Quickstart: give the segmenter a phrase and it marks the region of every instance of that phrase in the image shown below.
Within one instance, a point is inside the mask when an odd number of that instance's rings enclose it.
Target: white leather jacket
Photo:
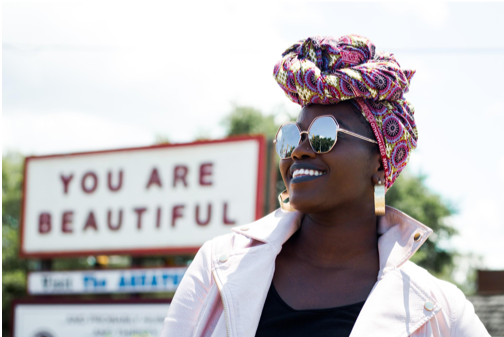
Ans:
[[[265,300],[274,274],[276,257],[281,250],[283,243],[299,229],[302,214],[295,212],[285,212],[280,209],[249,225],[233,228],[230,234],[218,237],[204,244],[188,269],[170,305],[161,336],[166,337],[182,337],[217,336],[240,337],[255,336]],[[455,286],[432,276],[425,270],[408,260],[432,233],[431,229],[395,209],[387,207],[385,216],[381,218],[378,228],[380,236],[378,243],[380,262],[380,270],[375,284],[365,303],[352,331],[350,337],[442,337],[485,337],[489,335],[462,292]]]

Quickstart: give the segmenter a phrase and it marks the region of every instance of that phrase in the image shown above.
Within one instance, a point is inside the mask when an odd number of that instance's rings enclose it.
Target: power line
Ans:
[[[464,47],[460,48],[454,47],[456,48],[384,48],[381,50],[392,51],[395,53],[404,53],[427,54],[504,54],[504,48],[496,48],[474,47]]]

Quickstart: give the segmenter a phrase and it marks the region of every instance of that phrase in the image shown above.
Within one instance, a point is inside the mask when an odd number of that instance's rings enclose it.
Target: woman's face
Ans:
[[[305,134],[300,143],[292,153],[292,158],[280,160],[280,170],[289,194],[291,206],[303,213],[314,213],[330,211],[336,207],[353,206],[360,203],[373,203],[373,188],[378,178],[384,181],[384,174],[379,153],[375,153],[368,142],[346,134],[339,132],[336,144],[330,152],[323,154],[316,154],[312,149]],[[319,116],[326,115],[334,116],[342,128],[373,139],[366,126],[361,121],[353,110],[353,106],[348,102],[344,102],[334,105],[310,105],[303,108],[298,117],[297,122],[302,131],[306,131],[314,119]],[[298,178],[293,179],[293,172],[298,169],[318,170],[322,175],[302,179]]]

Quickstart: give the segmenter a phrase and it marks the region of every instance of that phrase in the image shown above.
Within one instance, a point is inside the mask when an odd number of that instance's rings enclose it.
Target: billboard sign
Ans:
[[[163,324],[169,305],[168,300],[146,300],[136,299],[135,301],[131,300],[73,301],[72,302],[51,300],[52,301],[13,301],[13,328],[12,337],[87,337],[91,336],[126,337],[142,336],[147,337],[160,335]]]
[[[177,288],[187,268],[183,267],[180,268],[150,268],[106,270],[63,271],[59,272],[29,272],[27,285],[29,294],[36,295],[75,294],[104,293],[122,293],[159,292],[174,292]]]
[[[62,256],[103,255],[119,254],[140,255],[164,253],[193,253],[206,241],[216,236],[229,233],[231,226],[249,223],[262,216],[264,175],[264,139],[261,135],[182,144],[172,144],[148,147],[50,156],[28,157],[25,164],[23,208],[21,227],[21,256],[47,258]]]

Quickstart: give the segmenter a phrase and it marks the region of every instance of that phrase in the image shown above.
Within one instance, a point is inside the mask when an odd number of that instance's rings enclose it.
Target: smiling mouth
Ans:
[[[293,171],[291,183],[299,183],[315,179],[320,177],[326,174],[326,172],[317,170],[309,169],[297,169]]]
[[[293,171],[292,178],[295,178],[307,176],[317,176],[324,175],[325,173],[325,172],[317,170],[309,169],[297,169]]]

